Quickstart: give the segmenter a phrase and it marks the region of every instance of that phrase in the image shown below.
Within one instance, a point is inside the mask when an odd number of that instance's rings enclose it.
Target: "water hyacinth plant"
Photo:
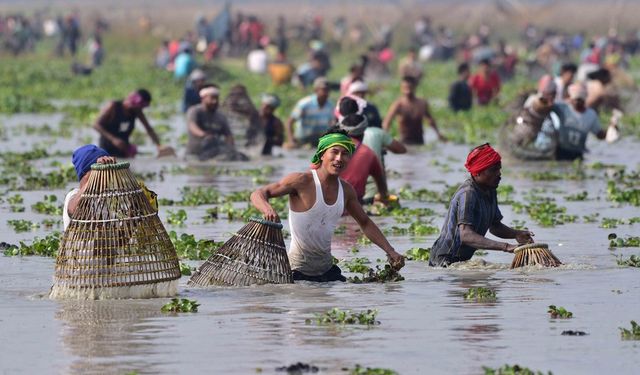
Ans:
[[[175,248],[179,258],[185,258],[191,260],[205,260],[213,253],[222,246],[223,242],[216,242],[212,240],[208,240],[202,239],[196,240],[194,235],[185,233],[179,235],[174,231],[169,232],[169,236]]]
[[[184,226],[185,223],[187,219],[187,214],[185,210],[183,209],[178,209],[180,210],[173,212],[175,211],[169,210],[167,212],[167,223],[178,226]]]
[[[483,367],[484,373],[486,375],[554,375],[550,371],[546,373],[539,371],[530,370],[529,368],[523,367],[519,365],[508,365],[506,364],[498,368]]]
[[[431,248],[425,248],[415,247],[408,250],[407,251],[404,255],[408,260],[412,260],[419,261],[428,262],[430,258],[430,254]]]
[[[4,254],[8,256],[28,256],[35,255],[39,256],[56,257],[59,247],[61,233],[56,231],[42,239],[35,238],[32,243],[28,245],[21,241],[19,246],[13,246],[4,250]]]
[[[623,256],[619,256],[616,261],[619,266],[632,267],[640,268],[640,256],[632,255],[630,257],[625,259]]]
[[[629,329],[624,328],[620,327],[619,328],[621,334],[621,338],[625,340],[640,340],[640,325],[638,325],[635,321],[631,321],[631,328]]]
[[[330,325],[334,324],[351,325],[368,325],[366,326],[381,324],[376,319],[378,311],[374,309],[369,309],[365,311],[358,312],[354,312],[350,310],[342,310],[338,308],[333,308],[323,313],[316,313],[314,319],[306,319],[306,324],[310,324],[314,322],[319,325]]]
[[[495,291],[491,289],[482,287],[476,287],[474,288],[469,288],[467,292],[463,295],[466,300],[485,301],[495,301],[497,297]]]
[[[563,307],[557,307],[554,305],[549,305],[548,309],[548,313],[549,313],[551,318],[555,319],[559,318],[564,319],[572,318],[573,317],[573,313],[567,310]]]
[[[194,313],[198,311],[198,307],[199,305],[196,300],[173,298],[170,302],[164,305],[161,309],[162,312],[181,313],[179,312],[185,313],[189,312]]]
[[[393,269],[389,264],[385,264],[382,269],[378,264],[375,269],[373,268],[368,268],[367,272],[362,274],[362,278],[357,276],[348,278],[348,282],[355,283],[374,283],[395,282],[404,280],[403,276],[399,274],[399,272]]]
[[[390,369],[384,368],[378,368],[364,367],[357,364],[354,368],[343,368],[342,371],[347,371],[349,375],[398,375],[398,372]]]
[[[13,228],[15,232],[24,232],[33,230],[38,228],[41,226],[37,223],[33,222],[29,220],[19,219],[15,219],[17,220],[8,220],[7,223],[9,225]]]
[[[54,195],[45,195],[42,201],[37,202],[31,206],[33,211],[44,214],[58,216],[62,215],[63,208],[61,203],[60,205],[56,196]]]

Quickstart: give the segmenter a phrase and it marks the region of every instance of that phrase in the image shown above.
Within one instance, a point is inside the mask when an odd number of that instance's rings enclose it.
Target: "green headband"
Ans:
[[[311,160],[311,164],[317,164],[321,163],[321,157],[324,152],[328,149],[334,146],[340,146],[346,149],[350,153],[348,154],[353,154],[355,147],[354,143],[348,136],[341,133],[329,133],[319,139],[318,147],[316,152],[313,156]]]

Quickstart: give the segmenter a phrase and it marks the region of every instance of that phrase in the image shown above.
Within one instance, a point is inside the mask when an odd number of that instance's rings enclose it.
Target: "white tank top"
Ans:
[[[344,211],[344,197],[342,183],[338,181],[338,193],[336,201],[333,205],[327,205],[324,198],[321,185],[316,170],[311,170],[315,184],[316,196],[314,205],[308,210],[304,212],[296,212],[289,208],[289,225],[292,239],[288,255],[292,270],[296,270],[308,276],[317,276],[326,272],[332,267],[331,242],[336,226]]]

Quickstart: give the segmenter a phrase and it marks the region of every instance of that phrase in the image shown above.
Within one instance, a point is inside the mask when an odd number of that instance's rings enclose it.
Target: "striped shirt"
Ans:
[[[318,137],[327,130],[334,122],[334,104],[331,100],[327,100],[322,107],[319,105],[317,95],[313,94],[298,101],[293,110],[291,116],[295,121],[295,138],[299,140],[304,140],[310,137]]]
[[[459,227],[462,223],[472,226],[475,232],[484,236],[492,225],[499,223],[502,219],[502,215],[498,207],[496,190],[484,191],[470,178],[460,186],[452,198],[446,218],[439,237],[431,248],[430,266],[445,266],[451,263],[468,260],[472,257],[476,249],[462,244]]]

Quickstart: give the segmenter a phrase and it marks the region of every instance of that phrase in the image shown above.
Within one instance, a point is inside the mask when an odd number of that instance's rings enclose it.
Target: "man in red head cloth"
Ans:
[[[474,149],[469,153],[465,166],[471,177],[462,184],[452,198],[446,218],[439,237],[431,248],[430,266],[441,266],[445,267],[452,263],[469,260],[477,249],[495,250],[507,252],[512,252],[518,246],[505,242],[495,241],[484,237],[487,231],[498,237],[508,239],[516,239],[519,244],[532,242],[533,232],[513,229],[501,223],[502,215],[498,207],[496,190],[501,178],[501,156],[487,143]]]

